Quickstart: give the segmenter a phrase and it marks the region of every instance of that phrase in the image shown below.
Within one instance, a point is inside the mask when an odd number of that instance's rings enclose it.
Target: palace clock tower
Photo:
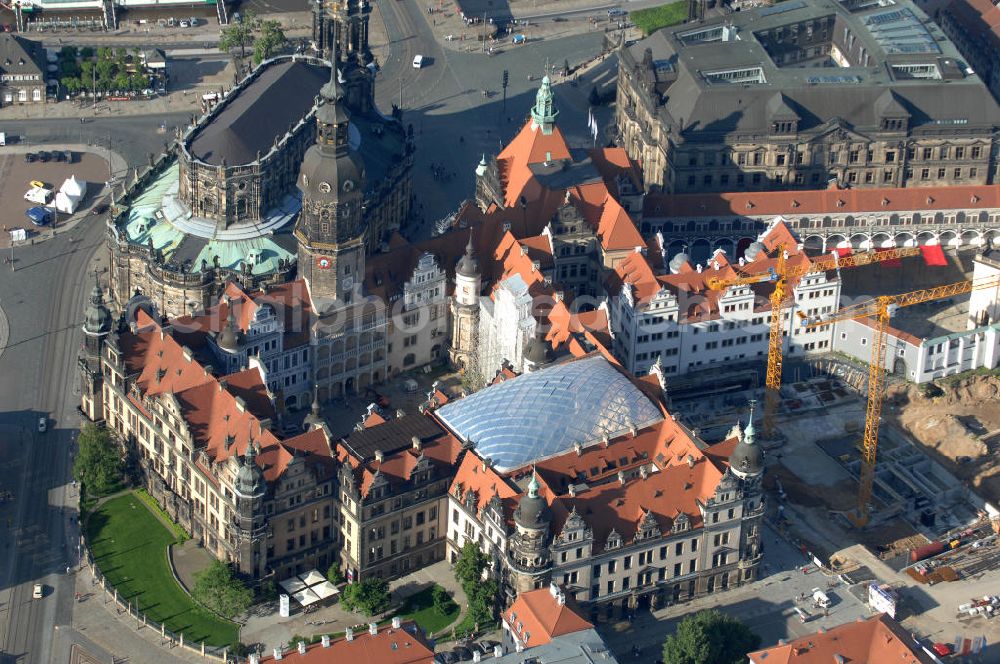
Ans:
[[[302,207],[295,229],[298,245],[298,268],[300,276],[307,280],[313,298],[326,298],[346,303],[351,302],[364,277],[364,233],[362,210],[365,172],[362,157],[349,148],[349,122],[336,66],[331,70],[331,80],[320,90],[321,102],[316,114],[317,128],[316,143],[307,150],[302,163],[297,185],[302,193]]]

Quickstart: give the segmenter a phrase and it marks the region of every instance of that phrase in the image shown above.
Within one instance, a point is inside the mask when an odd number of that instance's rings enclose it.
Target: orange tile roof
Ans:
[[[609,441],[609,445],[597,444],[540,461],[533,466],[542,488],[541,494],[549,504],[553,514],[552,532],[558,535],[571,512],[575,510],[594,532],[595,552],[601,552],[612,529],[626,541],[631,541],[638,530],[639,522],[648,511],[657,521],[662,532],[668,532],[678,515],[686,513],[692,527],[701,527],[702,521],[699,503],[712,496],[728,465],[728,459],[737,442],[736,437],[707,447],[681,425],[669,417],[657,424]],[[646,478],[629,480],[623,485],[617,478],[619,471],[630,471],[642,465],[653,468]],[[586,484],[589,488],[571,496],[570,485]],[[512,477],[522,476],[532,468],[520,468],[511,472]]]
[[[308,343],[311,308],[309,293],[304,280],[300,279],[292,282],[269,286],[266,292],[262,290],[247,292],[234,282],[227,282],[224,291],[217,304],[199,316],[183,316],[172,319],[171,323],[186,342],[189,336],[193,343],[200,343],[196,337],[219,332],[226,326],[231,305],[238,328],[246,333],[256,311],[264,304],[272,306],[277,316],[284,321],[284,347],[288,350]]]
[[[572,158],[559,126],[554,126],[550,134],[546,134],[529,119],[517,135],[508,143],[497,157],[498,165],[506,199],[505,206],[509,208],[517,205],[522,194],[531,199],[536,197],[541,187],[530,171],[529,165],[552,161],[559,161]]]
[[[118,340],[127,367],[132,374],[137,373],[136,385],[145,398],[171,394],[180,406],[183,423],[190,434],[196,451],[204,451],[212,463],[219,463],[233,456],[243,456],[251,439],[261,448],[256,460],[268,482],[273,482],[282,474],[297,451],[307,456],[307,462],[322,464],[326,472],[332,472],[330,446],[323,431],[317,432],[282,441],[262,425],[261,419],[274,418],[274,409],[259,369],[253,368],[218,378],[209,373],[191,356],[187,354],[176,340],[140,309],[136,319],[137,331],[120,333]]]
[[[662,288],[671,291],[680,299],[682,321],[687,323],[718,318],[720,314],[719,303],[728,290],[716,290],[709,287],[710,279],[732,279],[744,275],[764,274],[777,265],[777,248],[783,246],[788,255],[786,261],[788,268],[811,264],[811,258],[798,248],[798,240],[783,221],[772,224],[761,237],[767,251],[763,251],[752,261],[735,267],[723,250],[716,250],[705,269],[697,270],[688,263],[682,264],[677,274],[656,274],[648,257],[638,252],[630,253],[615,269],[605,286],[610,294],[617,294],[625,284],[632,289],[633,296],[639,306],[645,306]],[[769,281],[749,285],[757,295],[755,311],[771,310],[768,298],[774,287]],[[789,280],[789,286],[794,289],[799,280]]]
[[[924,188],[881,188],[827,189],[784,191],[708,193],[698,194],[648,194],[644,201],[644,218],[670,218],[736,216],[750,216],[755,217],[781,215],[792,217],[825,213],[854,214],[866,212],[885,213],[910,211],[1000,207],[1000,185],[970,185],[963,186]]]
[[[358,631],[350,642],[343,638],[333,640],[326,649],[320,643],[307,646],[305,654],[299,654],[296,649],[286,650],[281,661],[293,664],[340,664],[347,661],[353,664],[433,664],[434,652],[416,624],[408,620],[398,629],[387,626],[377,629],[377,635],[373,636],[367,631]],[[276,661],[271,655],[261,659],[262,664]]]
[[[983,42],[983,46],[994,49],[1000,48],[1000,10],[992,0],[953,0],[944,7],[944,12],[953,17],[962,30]],[[988,85],[990,81],[985,81]]]
[[[910,634],[885,613],[867,619],[845,624],[769,648],[753,652],[748,655],[751,664],[830,664],[836,661],[842,661],[854,664],[930,664],[934,661],[914,643]],[[837,660],[838,654],[843,660]]]
[[[397,445],[394,452],[384,453],[381,463],[375,459],[359,459],[342,441],[336,444],[336,456],[343,463],[347,461],[355,471],[362,497],[367,496],[377,474],[382,476],[391,485],[399,485],[410,481],[412,472],[421,459],[425,459],[442,474],[450,474],[450,470],[458,461],[463,450],[461,441],[450,434],[446,433],[422,441],[420,450],[413,449],[408,438]],[[366,428],[372,430],[391,426],[398,420],[389,420]],[[406,417],[424,417],[433,418],[432,413],[422,415],[409,415]],[[404,430],[400,429],[399,436],[404,435]],[[390,432],[396,429],[385,429]]]
[[[519,489],[492,467],[485,464],[483,460],[474,454],[466,454],[459,467],[449,489],[450,495],[461,495],[459,499],[464,505],[464,497],[467,491],[472,490],[476,496],[476,510],[478,514],[490,501],[494,495],[498,496],[504,506],[505,517],[510,518],[516,505],[516,499],[520,494]]]
[[[638,190],[642,190],[642,181],[640,169],[636,163],[629,158],[625,149],[618,147],[598,148],[589,152],[592,162],[606,182],[609,188],[616,197],[619,193],[617,189],[616,180],[619,175],[624,175],[630,178],[633,184]]]
[[[565,595],[561,604],[550,589],[543,588],[519,594],[510,608],[504,611],[503,618],[515,636],[528,648],[545,644],[560,636],[592,628],[592,624],[579,615],[565,603]]]

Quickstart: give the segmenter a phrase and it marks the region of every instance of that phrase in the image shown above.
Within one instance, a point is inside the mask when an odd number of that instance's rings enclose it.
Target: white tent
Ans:
[[[324,581],[316,585],[310,587],[310,590],[318,595],[322,599],[338,594],[340,592],[330,581]]]
[[[58,211],[68,214],[73,214],[86,193],[87,189],[87,181],[77,180],[74,175],[65,181],[56,195],[55,202],[55,206]]]
[[[291,595],[293,595],[301,590],[305,589],[307,586],[297,577],[291,577],[280,582],[279,585]]]
[[[306,588],[298,592],[297,592],[292,595],[302,606],[308,606],[321,600],[321,598],[309,588]]]
[[[310,587],[323,582],[327,579],[319,573],[316,569],[312,569],[305,575],[300,577],[305,584]]]

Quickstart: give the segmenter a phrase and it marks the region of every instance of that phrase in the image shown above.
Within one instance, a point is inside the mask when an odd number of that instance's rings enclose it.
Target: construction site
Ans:
[[[979,600],[965,596],[1000,567],[996,535],[1000,486],[996,449],[1000,442],[1000,371],[981,368],[918,383],[907,379],[907,370],[894,360],[899,339],[917,347],[969,333],[969,303],[975,250],[946,251],[947,264],[928,267],[918,254],[841,271],[843,308],[836,332],[864,329],[872,336],[879,324],[876,304],[883,298],[885,340],[880,347],[877,335],[856,354],[836,353],[784,360],[779,390],[769,390],[765,368],[751,365],[704,372],[681,383],[673,403],[687,425],[709,440],[720,440],[737,418],[745,418],[749,399],[770,399],[771,436],[765,436],[767,462],[766,485],[770,492],[769,514],[775,527],[804,551],[843,578],[860,577],[859,589],[871,580],[921,589],[909,599],[910,614],[932,622],[922,632],[962,617],[963,625],[992,616],[993,607],[969,614]],[[885,357],[882,385],[873,382],[873,346]],[[854,312],[871,313],[864,325],[853,328],[843,324]],[[993,642],[1000,638],[1000,623],[972,624],[970,629],[995,632]],[[870,572],[876,564],[887,571],[882,576]],[[872,384],[881,397],[868,399]],[[942,285],[966,283],[947,291]],[[955,615],[959,604],[967,610]]]

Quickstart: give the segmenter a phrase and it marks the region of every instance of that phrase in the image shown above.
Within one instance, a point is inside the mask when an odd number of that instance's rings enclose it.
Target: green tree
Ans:
[[[287,40],[280,23],[275,20],[265,20],[258,23],[258,33],[253,42],[254,54],[253,59],[255,64],[259,64],[279,52],[285,47]]]
[[[684,618],[678,626],[675,633],[667,637],[663,647],[663,664],[745,664],[747,654],[759,646],[761,638],[740,621],[725,614],[716,609],[702,611]]]
[[[115,89],[123,91],[129,89],[130,79],[128,73],[120,69],[114,78],[113,83]]]
[[[240,57],[244,58],[246,54],[246,48],[250,46],[254,40],[253,27],[254,22],[252,14],[244,18],[243,22],[234,22],[229,24],[222,28],[219,44],[219,49],[224,52],[228,53],[238,47],[240,50]]]
[[[348,610],[363,613],[369,617],[386,611],[390,605],[390,599],[388,581],[378,578],[368,578],[363,581],[351,584],[345,587],[341,596],[341,601]]]
[[[445,588],[439,585],[435,585],[432,590],[432,600],[434,609],[442,616],[448,615],[452,610],[455,603],[452,597]]]
[[[483,572],[489,564],[489,559],[476,543],[470,540],[465,543],[454,566],[454,575],[468,595],[471,595],[470,589],[481,582]]]
[[[218,614],[226,618],[231,619],[244,612],[251,606],[253,599],[253,592],[242,583],[238,578],[234,577],[229,566],[218,560],[213,560],[209,567],[195,574],[195,583],[191,595],[198,602]]]
[[[78,52],[76,46],[67,45],[60,48],[60,58],[65,59],[75,60],[77,56]]]
[[[99,60],[96,64],[96,69],[98,78],[112,80],[117,72],[117,68],[114,62],[110,60]]]
[[[82,84],[80,79],[75,77],[63,77],[60,82],[67,92],[71,94],[74,94],[82,88]]]
[[[85,60],[88,60],[93,58],[95,54],[94,49],[88,46],[80,47],[79,53],[80,57]]]
[[[121,474],[122,456],[118,445],[106,428],[101,427],[89,422],[77,435],[78,453],[74,462],[73,471],[74,477],[80,482],[91,497],[107,494],[116,488],[121,483]]]
[[[339,564],[335,562],[327,569],[326,577],[329,582],[335,585],[339,585],[345,582],[344,576]]]
[[[497,599],[499,592],[499,586],[496,580],[490,579],[471,585],[468,593],[469,603],[469,612],[470,620],[481,626],[494,620],[494,608],[497,604]]]
[[[110,60],[113,55],[113,50],[109,47],[99,47],[97,50],[97,54],[98,60]]]
[[[146,74],[136,73],[129,76],[129,84],[132,89],[141,90],[149,87],[149,78]]]

